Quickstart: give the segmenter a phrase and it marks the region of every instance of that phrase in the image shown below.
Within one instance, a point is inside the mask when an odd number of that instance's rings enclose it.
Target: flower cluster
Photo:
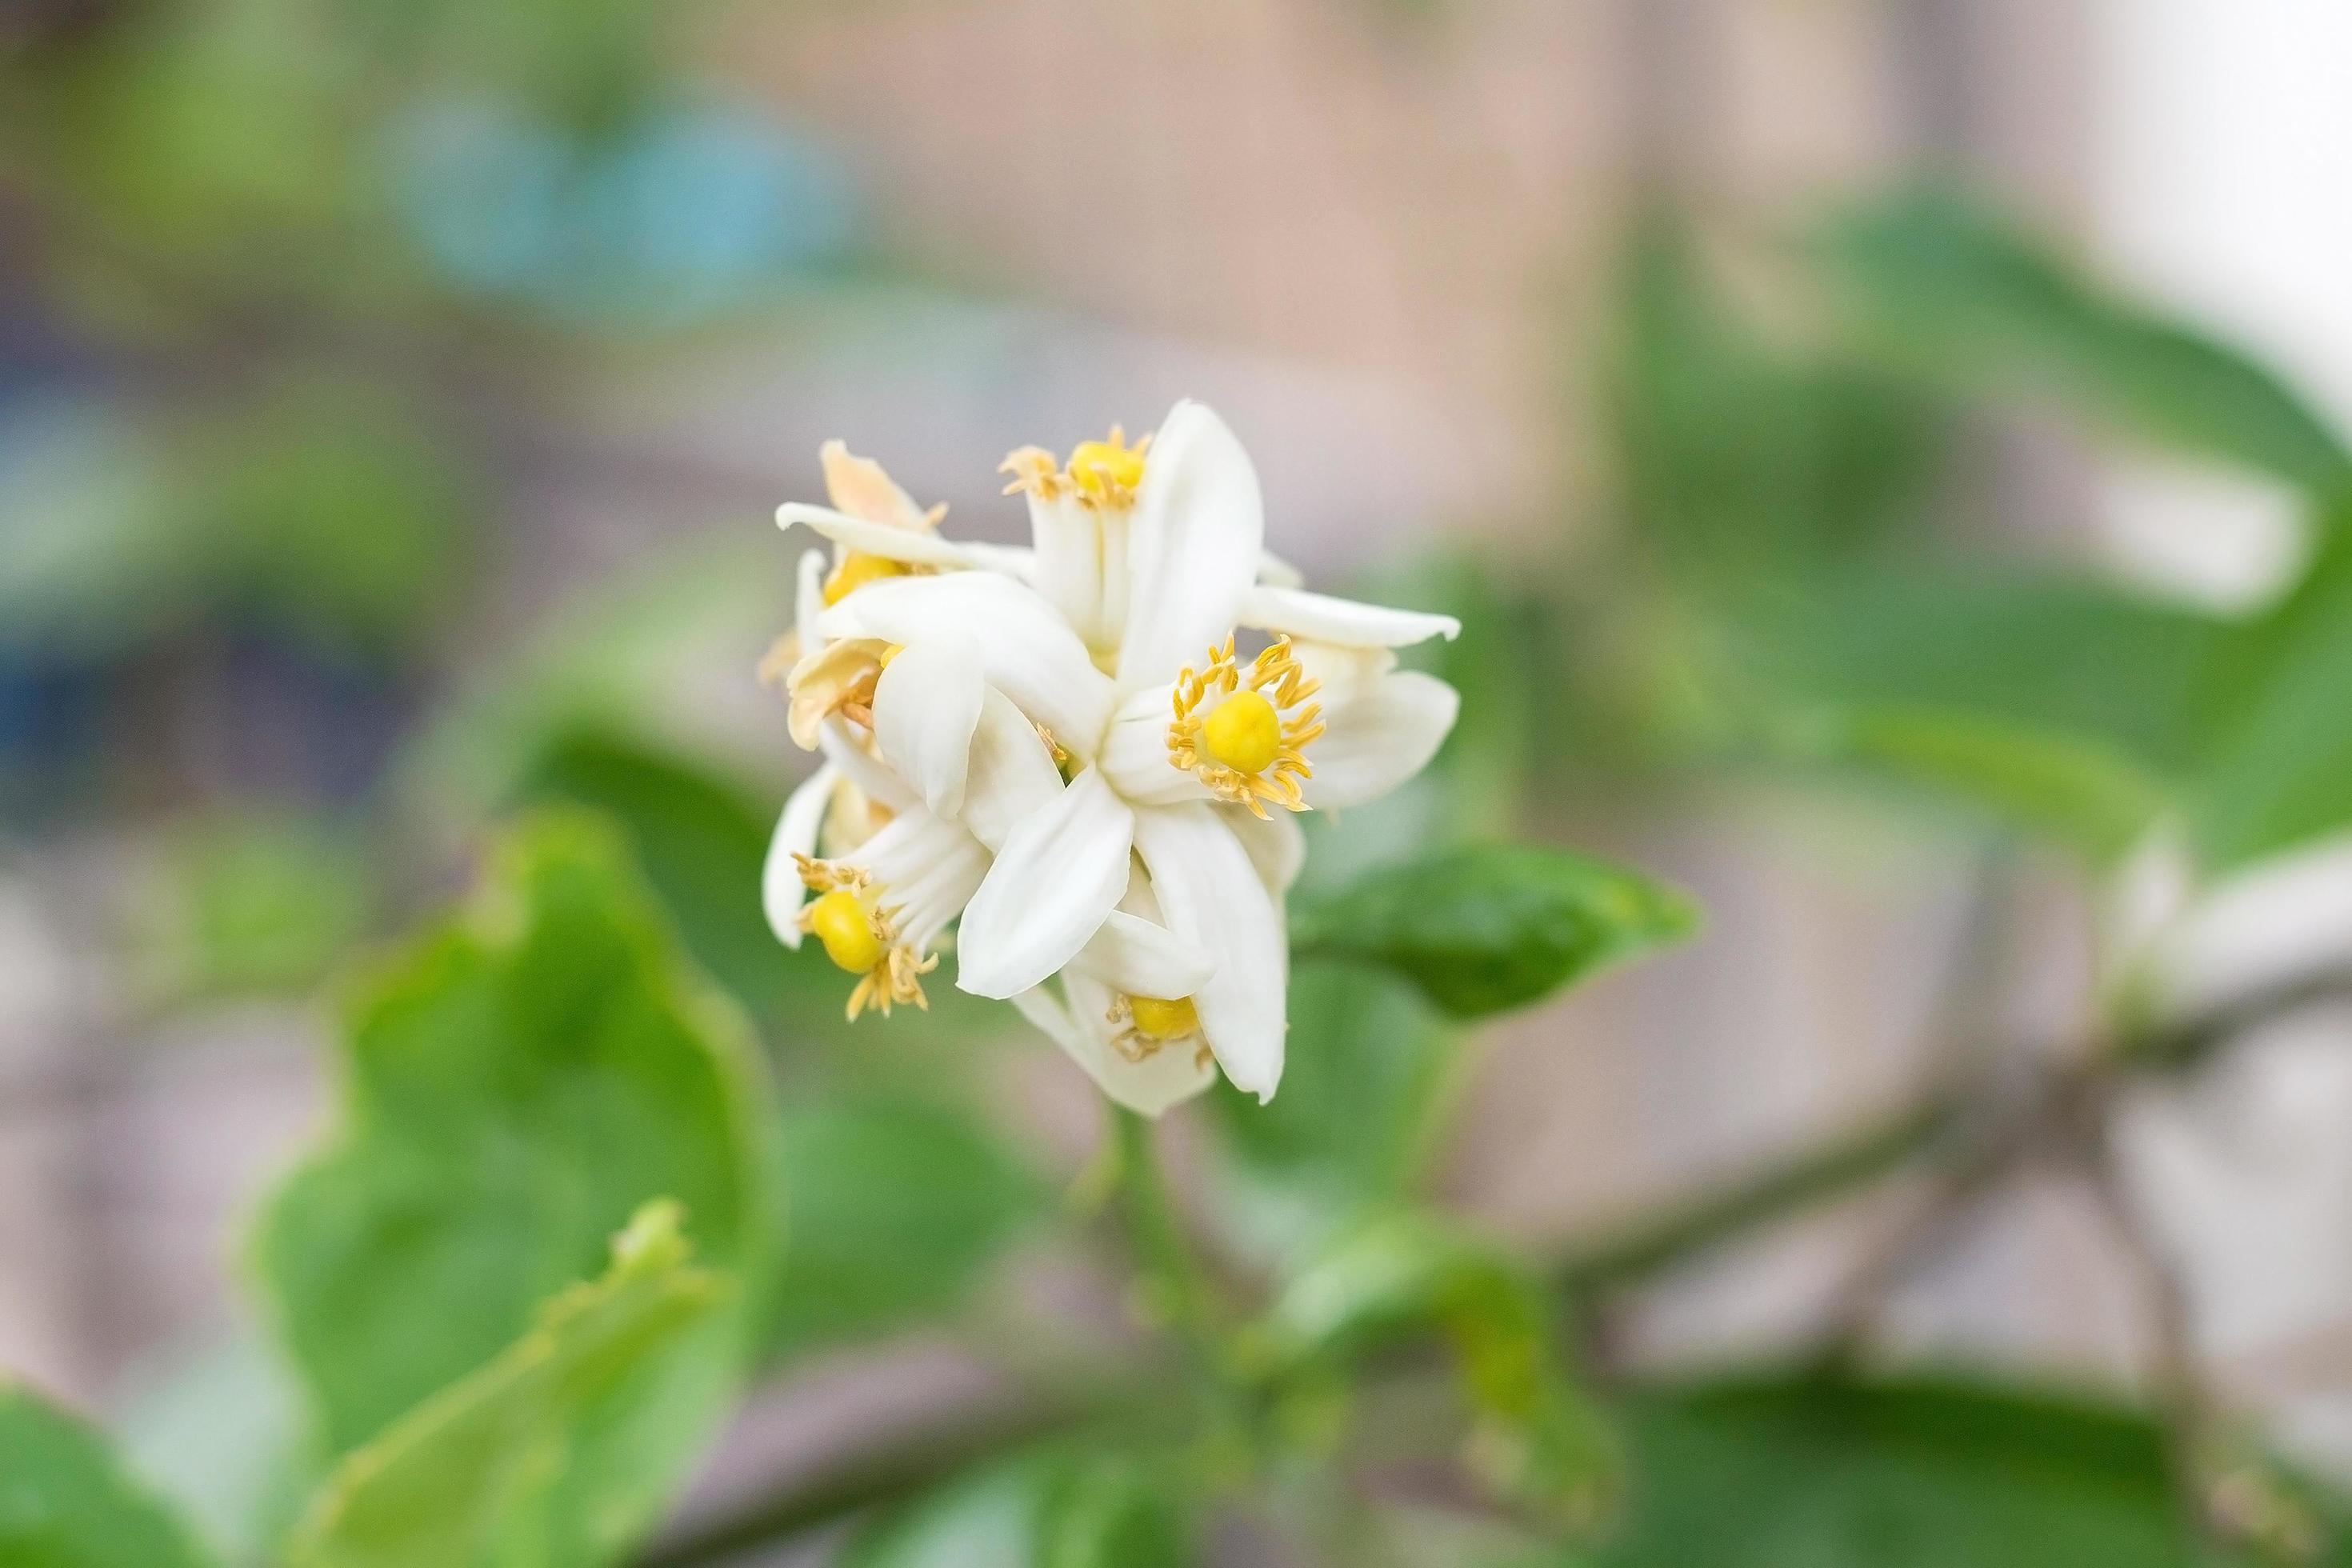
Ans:
[[[1153,1116],[1225,1076],[1265,1100],[1283,1069],[1287,958],[1284,902],[1303,853],[1294,813],[1365,802],[1391,791],[1425,765],[1453,724],[1459,700],[1443,680],[1396,668],[1395,648],[1459,631],[1452,618],[1316,595],[1265,551],[1256,472],[1231,430],[1205,406],[1186,401],[1144,442],[1086,441],[1063,462],[1038,447],[1013,452],[1003,467],[1029,506],[1034,542],[1025,550],[955,542],[877,465],[829,442],[822,455],[831,508],[786,504],[778,521],[809,526],[830,543],[800,560],[795,626],[763,667],[789,693],[791,733],[825,762],[786,804],[764,870],[765,912],[788,946],[812,936],[855,981],[848,1012],[917,1005],[951,924],[961,989],[1013,1002],[1120,1103]]]

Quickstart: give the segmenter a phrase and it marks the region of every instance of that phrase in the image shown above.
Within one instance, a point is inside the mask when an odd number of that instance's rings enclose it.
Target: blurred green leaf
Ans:
[[[1394,975],[1363,964],[1309,959],[1297,963],[1290,980],[1284,1091],[1265,1104],[1221,1081],[1210,1100],[1224,1145],[1265,1200],[1304,1205],[1302,1215],[1281,1215],[1284,1247],[1296,1241],[1300,1220],[1309,1231],[1379,1202],[1402,1195],[1420,1170],[1455,1042],[1415,988]]]
[[[1413,982],[1436,1006],[1456,1017],[1474,1017],[1524,1005],[1612,963],[1688,936],[1699,923],[1696,907],[1682,895],[1625,870],[1549,847],[1492,846],[1444,852],[1412,864],[1375,870],[1340,889],[1294,903],[1291,920],[1292,950],[1301,957],[1338,957],[1381,965]]]
[[[1730,635],[1720,697],[1769,746],[1800,757],[1843,762],[1932,786],[2104,860],[2134,842],[2194,765],[2212,709],[2211,673],[2231,636],[2227,623],[2096,583],[1978,564],[1852,571],[1751,596]]]
[[[699,1249],[714,1267],[757,1278],[772,1230],[770,1124],[755,1056],[740,1023],[681,962],[648,897],[609,833],[587,819],[550,816],[518,830],[499,846],[485,890],[464,918],[422,940],[368,988],[351,1015],[343,1121],[334,1142],[286,1181],[263,1215],[254,1253],[293,1358],[309,1383],[331,1453],[350,1451],[522,1335],[541,1301],[598,1269],[609,1237],[654,1196],[683,1203]],[[741,1361],[743,1326],[732,1312],[663,1356],[593,1432],[575,1435],[572,1470],[583,1487],[625,1474],[631,1497],[673,1475],[691,1454],[703,1408]]]
[[[203,824],[179,837],[168,857],[163,894],[140,910],[146,962],[161,989],[173,995],[281,994],[307,988],[321,979],[363,934],[376,908],[376,884],[364,843],[329,822],[289,816],[250,816]]]
[[[931,1495],[884,1516],[856,1537],[841,1559],[841,1568],[1187,1568],[1195,1561],[1192,1527],[1171,1490],[1167,1466],[1143,1457],[1055,1448],[1033,1452],[972,1472]]]
[[[1636,1479],[1631,1511],[1616,1541],[1596,1556],[1601,1568],[2186,1568],[2213,1563],[2186,1527],[2159,1431],[2139,1415],[2057,1398],[1930,1381],[1876,1384],[1760,1378],[1706,1385],[1636,1401],[1630,1417]]]
[[[1851,556],[1874,544],[1923,505],[1941,459],[1940,417],[1935,407],[1884,374],[1767,342],[1734,312],[1690,233],[1675,219],[1660,216],[1638,231],[1627,270],[1606,395],[1617,440],[1622,495],[1641,537],[1681,575],[1742,583],[1759,570],[1781,572],[1816,558]]]
[[[2352,544],[2338,541],[2325,549],[2303,583],[2284,603],[2235,635],[2214,688],[2229,700],[2210,752],[2192,784],[2190,812],[2194,838],[2209,868],[2227,869],[2352,826]]]
[[[274,1547],[297,1517],[323,1470],[310,1448],[301,1392],[282,1358],[254,1331],[247,1331],[194,1355],[136,1394],[117,1424],[122,1451],[132,1466],[233,1563],[257,1567],[274,1559]]]
[[[212,1561],[182,1525],[124,1473],[100,1436],[37,1400],[27,1391],[0,1378],[0,1561],[14,1568],[202,1568]]]
[[[2162,447],[2235,463],[2328,499],[2352,486],[2352,459],[2334,429],[2298,395],[2264,367],[2215,341],[2110,293],[1999,216],[1952,193],[1912,189],[1867,203],[1828,224],[1816,240],[1818,255],[1860,341],[1906,368],[1965,390],[2053,396],[2100,421]]]
[[[880,1335],[953,1308],[1010,1243],[1050,1212],[1045,1188],[1004,1146],[961,1113],[905,1100],[821,1102],[787,1111],[782,1128],[786,1241],[778,1265],[785,1287],[775,1292],[766,1336],[773,1352],[787,1355],[828,1342]]]
[[[1384,1343],[1434,1332],[1452,1347],[1468,1404],[1480,1416],[1469,1457],[1484,1480],[1502,1495],[1575,1527],[1596,1523],[1617,1485],[1616,1444],[1601,1415],[1575,1384],[1555,1341],[1557,1311],[1542,1285],[1498,1247],[1428,1212],[1393,1210],[1370,1217],[1330,1241],[1287,1281],[1267,1315],[1264,1328],[1275,1365],[1286,1368],[1355,1357]]]
[[[708,1336],[730,1290],[725,1277],[693,1267],[677,1205],[647,1204],[614,1244],[611,1265],[600,1278],[568,1288],[540,1309],[530,1330],[487,1364],[435,1395],[342,1461],[291,1542],[289,1560],[303,1568],[419,1568],[425,1564],[498,1563],[560,1568],[608,1562],[631,1543],[663,1503],[681,1458],[691,1456],[695,1427],[655,1442],[646,1432],[616,1446],[604,1435],[637,1424],[647,1403],[675,1405],[674,1363]]]

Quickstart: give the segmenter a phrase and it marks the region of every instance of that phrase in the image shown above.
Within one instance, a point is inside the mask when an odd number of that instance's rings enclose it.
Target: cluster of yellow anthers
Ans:
[[[1213,1058],[1202,1037],[1196,1008],[1191,998],[1167,999],[1115,994],[1105,1018],[1114,1028],[1108,1042],[1127,1061],[1139,1064],[1149,1059],[1167,1045],[1188,1038],[1194,1040],[1196,1064],[1204,1068]]]
[[[1026,492],[1049,501],[1066,492],[1074,493],[1082,503],[1099,509],[1118,510],[1131,506],[1141,479],[1146,454],[1152,438],[1148,435],[1134,447],[1127,446],[1122,426],[1114,426],[1106,440],[1082,442],[1074,448],[1066,466],[1059,466],[1051,451],[1033,446],[1017,448],[1000,466],[1000,470],[1013,476],[1003,493]]]
[[[1175,683],[1167,745],[1171,765],[1193,773],[1217,798],[1247,806],[1262,819],[1268,801],[1297,813],[1307,810],[1301,786],[1313,773],[1303,749],[1324,731],[1320,705],[1307,702],[1320,686],[1300,668],[1286,635],[1259,653],[1245,672],[1236,658],[1233,638],[1209,649],[1209,661],[1203,668],[1184,668]]]
[[[816,937],[837,967],[861,975],[846,1004],[846,1017],[854,1022],[869,1005],[887,1017],[895,1005],[908,1004],[929,1010],[919,978],[938,966],[939,955],[919,959],[912,950],[899,943],[890,910],[868,906],[871,879],[863,869],[839,866],[802,854],[794,857],[803,884],[820,895],[801,910],[797,920],[803,931]]]

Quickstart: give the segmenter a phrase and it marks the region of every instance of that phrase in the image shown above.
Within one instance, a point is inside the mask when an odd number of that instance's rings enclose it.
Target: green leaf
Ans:
[[[1336,892],[1300,901],[1292,910],[1292,950],[1301,957],[1339,957],[1380,964],[1412,981],[1441,1009],[1457,1017],[1475,1017],[1531,1003],[1605,966],[1689,935],[1698,924],[1696,909],[1685,897],[1636,875],[1591,859],[1547,847],[1495,846],[1445,852],[1416,863],[1375,870]]]
[[[587,818],[549,817],[520,827],[499,847],[485,889],[467,914],[390,965],[352,1010],[341,1128],[332,1143],[288,1179],[263,1216],[255,1256],[292,1356],[309,1384],[330,1453],[345,1453],[491,1359],[527,1331],[540,1302],[598,1270],[609,1237],[651,1198],[682,1204],[711,1267],[759,1279],[772,1230],[770,1122],[755,1056],[741,1023],[678,958],[667,931],[609,832]],[[727,1313],[630,1383],[630,1398],[600,1404],[600,1426],[574,1436],[571,1468],[585,1496],[603,1479],[629,1502],[600,1519],[639,1519],[648,1496],[691,1458],[712,1408],[743,1360],[741,1312]]]
[[[214,1561],[163,1507],[124,1474],[101,1437],[42,1403],[23,1388],[0,1378],[0,1561],[14,1568],[203,1568]]]
[[[1637,232],[1625,273],[1606,395],[1620,458],[1622,496],[1642,540],[1680,577],[1737,582],[1815,558],[1849,556],[1875,545],[1925,503],[1942,457],[1941,416],[1932,404],[1882,371],[1771,343],[1736,313],[1687,228],[1671,216],[1652,218]]]
[[[1047,1194],[1040,1181],[993,1138],[956,1111],[905,1100],[823,1102],[788,1111],[782,1121],[785,1241],[765,1337],[773,1354],[792,1354],[817,1344],[882,1334],[955,1308],[1004,1249],[1048,1213]]]
[[[2228,716],[2193,785],[2190,817],[2197,844],[2209,868],[2224,869],[2273,855],[2352,825],[2352,544],[2338,543],[2325,551],[2302,584],[2281,605],[2238,634],[2215,689],[2231,700]]]
[[[2232,635],[2226,623],[2092,581],[1957,563],[1941,568],[1857,569],[1751,598],[1738,612],[1718,675],[1725,706],[1738,710],[1769,750],[1809,760],[1847,763],[1938,790],[2104,860],[2131,844],[2178,791],[2203,745],[2212,670]]]
[[[889,1513],[857,1535],[842,1559],[842,1568],[1187,1568],[1195,1561],[1192,1528],[1168,1486],[1168,1465],[1147,1457],[1055,1448],[1029,1452],[970,1473],[915,1503]]]
[[[1614,1437],[1571,1378],[1555,1337],[1557,1312],[1542,1285],[1498,1247],[1430,1213],[1394,1210],[1372,1216],[1335,1237],[1286,1284],[1261,1330],[1272,1365],[1294,1373],[1312,1363],[1345,1361],[1397,1340],[1434,1332],[1451,1346],[1470,1405],[1481,1417],[1469,1456],[1485,1479],[1499,1493],[1574,1526],[1594,1522],[1615,1488],[1618,1467]]]
[[[631,1542],[666,1496],[677,1455],[633,1444],[604,1445],[594,1436],[631,1421],[683,1353],[707,1339],[731,1292],[725,1277],[691,1266],[677,1205],[647,1205],[614,1244],[611,1266],[600,1279],[564,1289],[541,1309],[530,1331],[483,1367],[436,1394],[341,1462],[294,1536],[289,1558],[299,1568],[408,1568],[421,1564],[539,1564],[551,1568],[607,1561]],[[652,1460],[650,1471],[613,1461]]]
[[[1363,964],[1308,959],[1296,964],[1289,987],[1284,1091],[1265,1104],[1222,1081],[1209,1099],[1226,1148],[1261,1200],[1303,1207],[1303,1215],[1276,1214],[1281,1247],[1296,1244],[1299,1218],[1311,1231],[1374,1204],[1403,1195],[1420,1173],[1445,1086],[1454,1039],[1414,986],[1391,973]]]
[[[1864,342],[1906,368],[1965,390],[2053,396],[2112,426],[2165,447],[2233,463],[2329,498],[2352,484],[2352,458],[2329,424],[2273,373],[2225,345],[2116,296],[1998,216],[1949,193],[1916,189],[1863,205],[1824,227],[1817,254]]]
[[[1961,1384],[1922,1381],[1873,1384],[1771,1378],[1724,1383],[1651,1395],[1636,1403],[1630,1418],[1636,1481],[1631,1510],[1599,1568],[2190,1568],[2209,1562],[2185,1528],[2158,1430],[2138,1415],[2099,1406]]]

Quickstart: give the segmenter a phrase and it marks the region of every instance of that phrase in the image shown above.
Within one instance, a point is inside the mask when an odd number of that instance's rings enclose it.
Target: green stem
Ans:
[[[1129,1229],[1153,1308],[1197,1351],[1214,1362],[1219,1328],[1213,1295],[1185,1237],[1158,1161],[1151,1121],[1124,1108],[1113,1108],[1113,1128],[1119,1182]]]

